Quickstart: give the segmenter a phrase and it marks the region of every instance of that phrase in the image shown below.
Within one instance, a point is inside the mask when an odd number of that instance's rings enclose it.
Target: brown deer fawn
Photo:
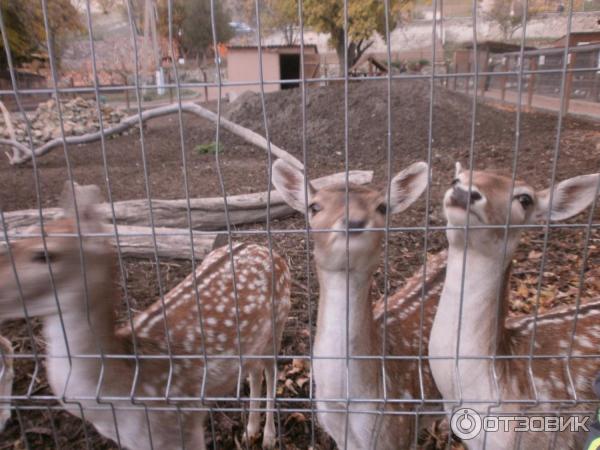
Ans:
[[[275,358],[290,306],[290,273],[285,259],[261,246],[237,244],[212,251],[194,272],[158,301],[134,318],[133,329],[127,325],[115,332],[115,304],[120,301],[119,289],[115,285],[116,255],[104,237],[90,235],[107,232],[95,214],[98,191],[88,189],[84,194],[76,194],[79,228],[73,207],[66,208],[65,217],[44,225],[45,243],[40,236],[11,242],[7,254],[0,255],[0,319],[39,316],[43,318],[43,332],[47,346],[46,366],[49,385],[67,409],[75,402],[83,407],[85,417],[103,435],[130,449],[163,448],[205,448],[204,423],[211,397],[221,397],[234,391],[243,370],[250,373],[251,410],[258,407],[264,368],[266,375],[268,412],[263,439],[265,448],[275,444],[273,408]],[[259,411],[250,411],[246,436],[255,437],[260,430]],[[72,193],[66,204],[74,205]]]
[[[537,191],[525,182],[517,180],[513,187],[512,179],[490,172],[463,170],[458,163],[451,188],[445,193],[443,207],[449,225],[458,228],[446,229],[449,246],[445,281],[429,342],[430,365],[436,383],[450,411],[453,402],[485,414],[516,415],[521,408],[514,401],[532,400],[521,407],[551,413],[557,410],[566,415],[593,409],[589,402],[595,399],[592,389],[593,380],[600,367],[600,300],[584,304],[579,308],[568,306],[540,315],[535,322],[532,318],[506,320],[508,310],[509,280],[513,256],[522,233],[518,226],[546,220],[561,221],[580,213],[594,200],[599,180],[599,174],[579,176],[557,183],[552,192],[548,189]],[[467,443],[470,448],[504,449],[511,448],[576,448],[577,435],[566,431],[558,433],[516,432],[513,426],[510,431],[482,432]],[[504,227],[484,228],[491,225],[504,225],[515,225],[506,232]],[[571,331],[577,316],[577,326],[571,342]],[[482,228],[463,229],[468,224]]]
[[[288,204],[304,214],[308,208],[310,226],[313,231],[314,253],[320,288],[316,336],[313,351],[314,356],[312,371],[315,387],[319,423],[336,442],[339,448],[362,449],[395,449],[408,447],[411,440],[411,427],[407,418],[397,412],[403,408],[402,401],[411,397],[411,388],[403,385],[403,363],[398,360],[387,360],[382,364],[383,314],[375,310],[369,298],[372,276],[379,263],[386,213],[395,214],[404,211],[421,195],[428,183],[428,167],[426,163],[415,163],[391,179],[389,199],[386,192],[352,184],[346,185],[331,186],[316,190],[305,178],[303,174],[282,160],[277,160],[273,166],[273,183]],[[402,340],[389,338],[389,354],[405,356],[406,352],[393,346],[405,344]]]

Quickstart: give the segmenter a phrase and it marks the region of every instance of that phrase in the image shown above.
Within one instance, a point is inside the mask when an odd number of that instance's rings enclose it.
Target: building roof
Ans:
[[[301,45],[294,44],[292,45],[262,45],[261,48],[264,49],[276,50],[279,49],[301,49]],[[248,45],[241,44],[237,45],[227,45],[228,49],[238,50],[245,49],[258,49],[258,45]],[[305,44],[303,49],[311,49],[318,53],[317,45],[313,44]]]
[[[570,32],[569,36],[571,40],[575,39],[577,41],[581,41],[582,38],[587,39],[591,42],[600,42],[600,31],[581,31],[577,32]],[[562,47],[566,41],[568,35],[564,35],[560,38],[552,41],[552,46],[558,47]]]

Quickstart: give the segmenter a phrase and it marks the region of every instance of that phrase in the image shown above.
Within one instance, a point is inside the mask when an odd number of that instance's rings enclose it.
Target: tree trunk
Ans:
[[[344,63],[347,54],[348,60],[347,68],[349,69],[355,64],[357,52],[356,43],[350,41],[347,48],[345,47],[344,38],[344,31],[340,30],[337,35],[336,41],[337,43],[336,47],[336,51],[338,58],[339,64],[339,76],[344,77],[346,73]]]
[[[339,68],[338,75],[342,77],[345,76],[345,67],[346,49],[344,39],[344,33],[343,29],[337,31],[335,39],[336,44],[335,46],[339,64]]]

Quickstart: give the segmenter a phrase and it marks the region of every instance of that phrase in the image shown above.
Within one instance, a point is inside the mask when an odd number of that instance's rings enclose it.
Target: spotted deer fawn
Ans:
[[[406,398],[405,386],[396,381],[402,377],[400,365],[390,361],[382,363],[383,313],[376,317],[369,295],[373,274],[379,263],[383,231],[365,230],[384,227],[386,213],[395,214],[404,211],[422,194],[428,182],[428,165],[422,162],[413,164],[392,179],[389,199],[385,190],[381,191],[368,187],[349,184],[346,209],[346,185],[330,186],[317,190],[306,181],[303,174],[279,159],[273,166],[273,183],[288,204],[303,214],[308,209],[310,227],[313,231],[314,253],[320,287],[319,304],[312,373],[315,384],[319,423],[336,442],[339,448],[362,449],[396,449],[409,447],[410,435],[408,421],[402,415],[389,413],[401,408],[399,403]],[[403,354],[391,348],[391,354]],[[384,398],[391,400],[384,406]]]
[[[134,318],[133,325],[115,330],[115,305],[120,299],[114,280],[117,258],[105,238],[88,235],[107,231],[96,216],[94,208],[99,192],[88,189],[86,194],[76,194],[81,240],[73,208],[66,209],[64,218],[45,224],[46,250],[40,236],[11,242],[8,254],[0,256],[0,318],[22,318],[26,315],[43,317],[43,331],[47,346],[47,375],[52,390],[66,407],[71,401],[82,405],[85,417],[103,435],[130,449],[165,448],[205,448],[203,423],[206,416],[204,397],[222,397],[234,391],[241,376],[240,370],[250,372],[251,409],[257,408],[261,390],[263,368],[266,374],[268,409],[262,445],[269,448],[275,444],[275,430],[273,418],[274,361],[290,306],[290,273],[284,259],[260,246],[239,244],[215,250],[184,280],[158,301]],[[252,411],[248,421],[247,436],[253,439],[260,431],[260,412]],[[243,359],[241,368],[239,354],[258,358]],[[235,290],[231,262],[232,258],[235,271]]]
[[[449,246],[445,282],[430,336],[429,347],[430,364],[435,381],[450,410],[452,401],[456,401],[483,414],[513,414],[519,411],[519,405],[509,401],[531,399],[529,406],[537,410],[561,410],[565,413],[592,408],[589,403],[569,408],[574,399],[593,401],[592,382],[600,366],[597,358],[585,358],[585,355],[597,355],[600,348],[600,301],[582,304],[578,312],[572,305],[540,315],[534,325],[533,318],[507,320],[509,280],[513,256],[519,242],[521,228],[510,228],[505,238],[505,229],[501,227],[463,229],[466,224],[477,226],[534,224],[547,218],[554,221],[564,220],[581,212],[594,200],[599,174],[579,176],[558,183],[554,188],[550,208],[550,189],[536,191],[525,182],[517,181],[512,191],[512,180],[494,173],[464,170],[457,164],[455,179],[444,197],[444,210],[449,226],[460,228],[446,229]],[[508,432],[481,433],[468,443],[469,449],[546,448],[576,448],[577,436],[566,431],[558,433],[517,433],[512,429]],[[570,340],[573,323],[577,314],[577,325],[573,341]],[[535,356],[528,359],[531,347]]]

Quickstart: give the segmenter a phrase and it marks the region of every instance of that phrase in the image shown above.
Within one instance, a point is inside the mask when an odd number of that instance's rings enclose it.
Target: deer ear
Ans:
[[[61,197],[61,205],[64,211],[64,216],[69,218],[76,219],[74,198],[75,196],[77,207],[77,211],[80,222],[90,223],[99,221],[99,216],[96,209],[97,205],[101,202],[101,195],[98,186],[94,185],[89,185],[81,186],[73,181],[74,195],[71,182],[67,181],[65,183]]]
[[[555,186],[551,205],[550,216],[550,221],[558,221],[567,219],[581,212],[591,204],[598,193],[598,187],[600,180],[600,174],[591,174],[574,177],[563,181]],[[537,203],[535,214],[536,220],[541,221],[546,220],[550,206],[550,189],[546,189],[536,193]]]
[[[455,164],[455,172],[454,177],[457,178],[463,170],[461,163],[458,161],[456,161]]]
[[[306,201],[308,197],[308,205],[312,196],[314,196],[315,191],[310,182],[305,182],[305,178],[304,174],[283,160],[279,159],[273,165],[272,178],[272,182],[276,189],[282,196],[285,202],[293,208],[305,214],[307,205]],[[309,188],[306,196],[305,192],[305,186]]]
[[[423,192],[427,186],[429,177],[429,169],[427,163],[423,162],[418,162],[413,164],[399,173],[391,180],[390,191],[390,195],[387,201],[388,208],[391,214],[399,213],[409,207]]]

